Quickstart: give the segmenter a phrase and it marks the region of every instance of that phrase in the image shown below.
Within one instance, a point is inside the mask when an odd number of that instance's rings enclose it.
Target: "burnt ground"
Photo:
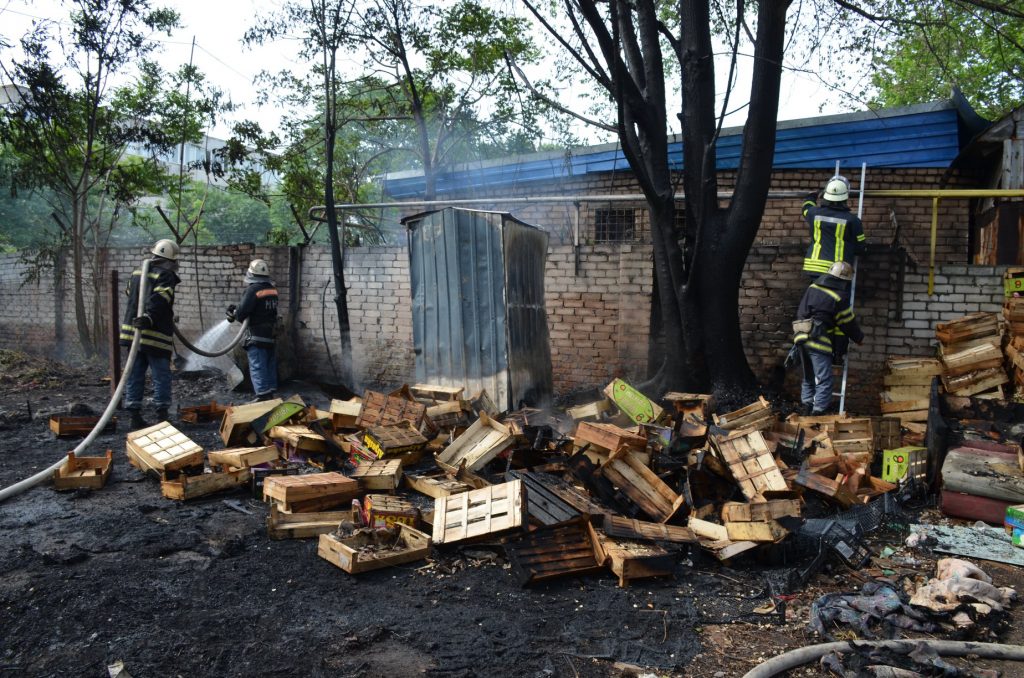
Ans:
[[[91,453],[114,449],[115,463],[110,483],[98,492],[57,493],[45,484],[0,505],[0,676],[107,676],[107,666],[121,660],[131,676],[462,676],[495,675],[579,677],[642,674],[702,677],[738,677],[768,656],[817,641],[805,632],[809,604],[821,593],[849,588],[857,580],[847,572],[824,573],[786,602],[785,613],[751,613],[769,602],[759,564],[727,568],[694,554],[681,553],[674,579],[648,580],[620,590],[611,574],[559,580],[543,587],[520,588],[498,545],[434,549],[430,560],[352,577],[316,556],[316,540],[271,541],[265,533],[265,506],[241,490],[185,503],[162,499],[157,481],[133,469],[125,460],[123,424],[117,433],[101,436]],[[48,416],[81,402],[99,413],[110,392],[99,367],[74,369],[54,363],[11,364],[8,354],[0,381],[0,488],[51,464],[77,442],[54,439],[48,428]],[[177,403],[242,402],[246,395],[225,393],[217,378],[175,380]],[[207,449],[221,447],[216,425],[174,423]],[[1002,584],[1022,586],[1020,569],[981,563]],[[328,398],[310,386],[291,384],[312,404],[327,405]],[[1007,642],[1021,642],[1020,611],[1015,609]],[[813,666],[789,675],[826,675]],[[1020,666],[1007,665],[1005,675],[1024,675]]]

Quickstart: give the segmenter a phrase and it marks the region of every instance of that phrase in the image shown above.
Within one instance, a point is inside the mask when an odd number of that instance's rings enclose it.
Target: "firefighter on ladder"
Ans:
[[[848,181],[844,177],[836,176],[829,181],[821,193],[810,193],[804,199],[802,213],[810,228],[811,242],[804,257],[803,270],[805,274],[815,279],[828,272],[833,262],[846,262],[852,264],[856,256],[863,255],[866,240],[861,221],[848,207],[849,189]],[[819,194],[822,199],[822,206],[816,205]]]
[[[274,332],[277,319],[278,292],[269,274],[269,268],[265,260],[255,259],[249,265],[244,280],[247,286],[240,302],[227,308],[226,319],[230,322],[250,320],[243,346],[247,353],[251,378],[257,402],[273,399],[277,388],[277,369]]]
[[[850,339],[859,345],[865,337],[856,321],[850,302],[850,282],[853,277],[853,268],[849,263],[838,261],[831,265],[826,273],[818,277],[807,289],[798,307],[797,320],[793,322],[793,344],[800,357],[803,373],[801,400],[804,415],[820,415],[830,412],[833,393],[833,360],[841,360]]]

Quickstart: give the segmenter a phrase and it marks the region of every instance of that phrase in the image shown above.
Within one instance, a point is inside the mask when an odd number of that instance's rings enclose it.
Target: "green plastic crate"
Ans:
[[[896,483],[908,476],[908,472],[916,480],[925,481],[927,476],[927,449],[923,447],[908,446],[889,450],[883,450],[882,471],[882,479],[887,482]]]

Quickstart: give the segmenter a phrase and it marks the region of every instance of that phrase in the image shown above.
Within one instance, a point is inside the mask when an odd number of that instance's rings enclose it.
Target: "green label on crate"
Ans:
[[[1006,272],[1004,279],[1004,293],[1006,297],[1020,296],[1024,296],[1024,273],[1014,273]]]
[[[635,422],[640,423],[650,423],[656,421],[662,413],[662,409],[637,390],[621,379],[615,379],[606,393],[619,409]]]

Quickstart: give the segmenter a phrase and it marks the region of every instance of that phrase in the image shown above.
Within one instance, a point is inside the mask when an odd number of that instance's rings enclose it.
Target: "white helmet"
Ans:
[[[853,267],[848,262],[842,261],[837,261],[830,265],[828,273],[830,275],[848,281],[853,279]]]
[[[824,192],[823,197],[826,201],[835,202],[845,202],[849,196],[849,187],[847,181],[841,177],[836,177],[827,182]]]
[[[254,259],[249,266],[247,272],[252,275],[269,276],[269,268],[265,260],[259,259]]]
[[[177,243],[169,239],[161,239],[155,243],[151,251],[152,254],[171,261],[176,261],[178,257],[180,249]]]

